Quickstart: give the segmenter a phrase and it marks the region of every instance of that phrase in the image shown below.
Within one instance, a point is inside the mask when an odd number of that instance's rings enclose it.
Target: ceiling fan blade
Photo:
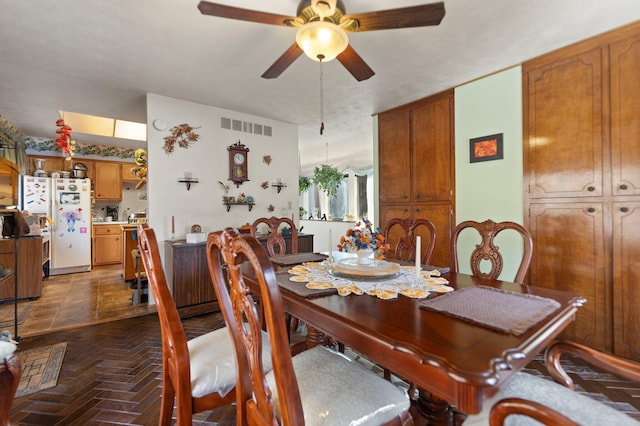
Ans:
[[[351,31],[356,32],[415,27],[439,25],[445,14],[444,3],[440,2],[430,4],[378,11],[359,14],[345,15],[341,20],[354,19],[359,22],[359,26]]]
[[[277,78],[283,72],[304,52],[295,41],[262,75],[261,77],[267,79]]]
[[[362,81],[372,77],[375,73],[356,52],[349,44],[345,50],[336,57],[341,63],[358,81]]]
[[[240,8],[204,1],[199,1],[198,8],[202,14],[245,21],[261,23],[274,25],[287,26],[287,21],[295,20],[295,17],[280,15]]]

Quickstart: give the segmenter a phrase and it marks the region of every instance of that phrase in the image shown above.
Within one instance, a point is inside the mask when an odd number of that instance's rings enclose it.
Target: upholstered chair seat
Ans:
[[[483,403],[484,409],[479,414],[470,416],[463,422],[464,426],[470,426],[489,425],[489,413],[491,409],[497,402],[506,398],[517,398],[535,402],[553,409],[577,423],[584,426],[594,426],[611,425],[620,426],[633,425],[638,426],[639,422],[619,411],[584,395],[569,389],[548,379],[524,373],[518,373],[493,397]],[[528,417],[514,414],[507,417],[504,424],[508,426],[540,426],[540,423]]]
[[[236,359],[234,346],[228,328],[224,327],[187,341],[190,360],[191,388],[193,397],[198,398],[213,393],[218,393],[222,398],[235,388],[237,377]],[[263,361],[266,370],[271,371],[270,345],[268,335],[263,331],[262,339],[264,348]]]
[[[298,384],[304,415],[305,425],[378,425],[387,423],[398,417],[409,409],[410,401],[405,391],[386,381],[382,380],[370,370],[340,353],[327,348],[318,346],[293,357],[293,365]],[[272,391],[278,419],[282,421],[275,376],[271,373],[265,375]]]

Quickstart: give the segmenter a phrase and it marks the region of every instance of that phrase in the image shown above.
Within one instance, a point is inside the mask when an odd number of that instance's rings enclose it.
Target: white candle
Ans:
[[[421,250],[421,237],[417,235],[416,239],[416,243],[415,264],[415,277],[417,281],[419,281],[421,276],[421,258],[420,254]]]
[[[332,255],[332,231],[333,230],[329,229],[329,240],[328,244],[329,248],[329,256],[331,259]]]

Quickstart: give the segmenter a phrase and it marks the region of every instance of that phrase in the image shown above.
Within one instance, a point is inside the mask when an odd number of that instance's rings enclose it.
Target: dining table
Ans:
[[[574,319],[578,308],[586,302],[585,298],[573,293],[497,280],[489,280],[462,273],[451,272],[448,268],[438,268],[438,278],[447,281],[448,292],[428,291],[427,297],[407,297],[401,293],[389,298],[376,297],[376,290],[338,293],[339,288],[308,289],[305,282],[293,282],[291,266],[277,268],[275,274],[286,311],[307,324],[308,330],[305,345],[309,347],[326,342],[328,336],[417,387],[420,395],[415,404],[418,412],[433,424],[450,424],[456,413],[475,414],[481,411],[484,400],[490,398],[516,373],[521,370],[550,344]],[[523,307],[530,301],[546,303],[547,309],[533,321],[520,328],[509,329],[510,325],[523,319],[511,319],[512,314],[522,314],[525,321],[531,316]],[[474,306],[481,306],[500,321],[509,322],[498,326],[466,317],[466,311],[475,311]],[[361,277],[335,273],[341,283],[351,283],[362,288],[367,288]],[[250,285],[257,285],[250,271],[245,271],[245,278]],[[463,312],[447,311],[449,302],[454,302]],[[327,275],[334,272],[330,263],[323,261]],[[385,278],[373,280],[385,287]],[[504,309],[509,303],[515,308]],[[422,265],[425,270],[433,267]]]

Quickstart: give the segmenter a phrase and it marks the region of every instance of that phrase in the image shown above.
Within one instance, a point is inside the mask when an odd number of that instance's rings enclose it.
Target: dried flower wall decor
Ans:
[[[170,128],[171,135],[164,138],[165,142],[164,147],[165,154],[170,155],[174,151],[176,143],[181,147],[187,149],[193,143],[199,139],[199,134],[195,133],[194,130],[200,127],[192,127],[185,123]]]

